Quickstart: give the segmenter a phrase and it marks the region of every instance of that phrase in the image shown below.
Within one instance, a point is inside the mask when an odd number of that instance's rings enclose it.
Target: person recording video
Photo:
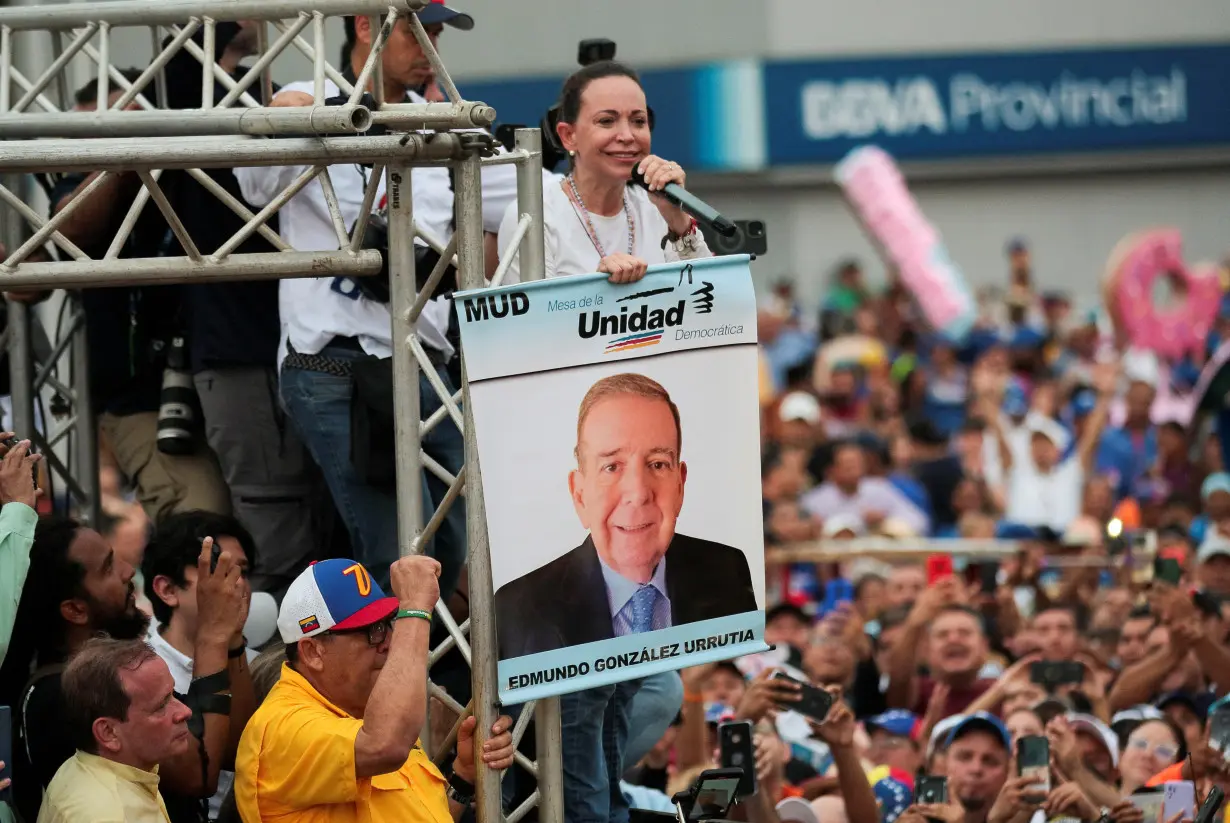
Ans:
[[[680,165],[651,154],[651,113],[638,75],[634,69],[610,59],[584,66],[569,77],[562,86],[555,137],[568,155],[570,168],[567,176],[547,175],[544,180],[545,276],[552,277],[595,272],[606,272],[615,284],[639,281],[651,265],[713,256],[693,218],[657,193],[670,182],[684,187],[686,174]],[[515,202],[506,209],[499,231],[498,249],[501,259],[516,252],[509,247],[520,215]],[[504,283],[520,282],[519,261],[513,259]],[[644,176],[646,188],[628,184],[637,168]]]

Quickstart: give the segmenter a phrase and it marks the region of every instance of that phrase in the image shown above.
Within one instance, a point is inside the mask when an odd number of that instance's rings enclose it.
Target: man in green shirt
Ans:
[[[41,456],[30,453],[30,441],[23,441],[9,448],[13,433],[0,433],[0,511],[0,663],[7,653],[24,584],[30,564],[30,554],[38,517],[35,507],[38,493],[34,480],[34,467]],[[13,823],[13,812],[7,803],[0,803],[0,823]],[[10,782],[7,778],[0,782],[0,792],[7,788]],[[10,765],[0,763],[0,770]]]

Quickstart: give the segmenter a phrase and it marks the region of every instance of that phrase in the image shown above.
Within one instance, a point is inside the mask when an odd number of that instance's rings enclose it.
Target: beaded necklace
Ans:
[[[575,203],[578,207],[584,220],[588,234],[601,259],[608,256],[600,241],[589,212],[579,192],[573,175],[569,174],[567,178]],[[633,214],[625,191],[623,198],[623,208],[627,220],[628,230],[628,255],[634,254],[636,232]]]

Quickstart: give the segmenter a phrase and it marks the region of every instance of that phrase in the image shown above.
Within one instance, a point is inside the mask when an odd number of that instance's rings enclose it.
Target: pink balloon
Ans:
[[[1113,255],[1109,274],[1111,292],[1117,319],[1134,346],[1151,350],[1169,359],[1177,359],[1190,352],[1200,352],[1218,314],[1222,293],[1216,271],[1213,267],[1188,268],[1183,258],[1181,233],[1174,228],[1151,229],[1123,241]],[[1153,289],[1158,277],[1173,275],[1180,280],[1183,294],[1171,307],[1160,309],[1153,301]]]
[[[862,146],[851,151],[835,168],[834,174],[856,216],[898,271],[905,286],[918,301],[922,312],[933,327],[958,339],[967,333],[975,318],[976,306],[963,277],[950,258],[937,231],[925,218],[894,161],[885,151],[873,146]]]

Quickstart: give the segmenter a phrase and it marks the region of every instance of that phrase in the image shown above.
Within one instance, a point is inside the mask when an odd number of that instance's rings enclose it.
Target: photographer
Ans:
[[[176,285],[90,288],[82,291],[82,305],[85,315],[91,409],[121,471],[135,484],[139,501],[152,521],[174,512],[195,509],[230,513],[230,498],[215,457],[208,448],[177,451],[158,447],[160,411],[167,404],[163,391],[173,352],[182,350],[184,323],[183,287]],[[109,175],[59,227],[61,233],[95,259],[103,259],[141,185],[133,172]],[[147,202],[120,253],[120,257],[147,258],[167,253],[168,225],[158,209]],[[60,177],[49,196],[53,216],[84,192],[98,174],[72,173]],[[97,82],[90,81],[76,92],[74,112],[90,112],[98,109]],[[9,299],[32,303],[46,298],[50,291],[25,290],[6,294]],[[116,88],[105,103],[112,108],[123,93]],[[140,75],[135,69],[122,72],[131,83]],[[163,185],[173,198],[175,189],[169,178]],[[192,431],[184,438],[194,442],[198,433]]]
[[[391,441],[391,358],[393,347],[389,304],[366,296],[357,279],[324,277],[282,280],[278,289],[282,329],[279,393],[290,418],[322,473],[350,535],[355,558],[366,565],[380,585],[388,585],[390,564],[398,558],[396,484],[390,477],[357,467],[353,455],[391,467],[391,451],[381,445]],[[429,60],[413,33],[408,16],[390,25],[381,55],[384,100],[422,103],[433,77]],[[329,207],[319,181],[314,181],[288,201],[280,212],[279,234],[299,250],[331,250],[339,247]],[[447,168],[415,168],[410,176],[415,221],[438,239],[447,240],[453,219],[454,196]],[[465,509],[461,499],[452,505],[425,551],[443,564],[440,588],[445,601],[457,587],[465,560]],[[419,339],[449,395],[454,386],[448,367],[456,352],[448,337],[450,302],[445,298],[428,302],[416,326]],[[265,206],[305,170],[302,166],[235,169],[243,196],[252,205]],[[357,165],[343,162],[328,169],[346,225],[355,225],[371,172]],[[509,164],[483,169],[484,230],[493,232],[506,204],[515,197],[515,169]],[[465,459],[461,430],[447,417],[421,440],[423,451],[452,475],[461,471]],[[382,35],[362,14],[344,21],[350,62],[343,72],[354,82]],[[447,27],[460,33],[474,28],[473,17],[440,3],[432,3],[417,14],[431,41],[437,44]],[[270,101],[273,107],[313,106],[312,80],[290,83]],[[444,499],[448,487],[431,472],[422,472],[423,511],[430,514]],[[427,375],[420,374],[420,419],[427,419],[442,406]],[[353,411],[356,405],[380,419],[369,429]],[[326,100],[341,94],[332,81],[324,83]],[[384,194],[385,181],[377,180],[378,198]]]
[[[34,486],[33,468],[41,456],[29,453],[30,441],[23,441],[10,446],[13,433],[0,433],[0,539],[0,619],[0,662],[7,654],[22,590],[30,564],[30,551],[33,544],[37,515],[35,508],[39,492]]]
[[[641,279],[650,265],[712,256],[693,218],[657,193],[670,182],[683,186],[687,178],[680,165],[650,154],[652,117],[638,74],[631,67],[606,59],[583,67],[566,80],[561,91],[556,137],[569,156],[570,171],[564,178],[552,177],[544,182],[545,277],[598,272],[608,273],[613,283],[630,283]],[[500,227],[498,248],[501,259],[516,252],[508,247],[520,216],[515,203],[505,213]],[[519,260],[512,261],[505,282],[520,282]],[[635,168],[643,173],[648,189],[629,184]]]
[[[185,324],[188,332],[188,364],[201,408],[206,440],[216,456],[229,492],[233,514],[253,537],[260,557],[251,570],[252,588],[280,596],[300,569],[326,552],[330,511],[322,511],[324,483],[278,398],[277,355],[281,333],[277,279],[244,282],[193,282],[183,286]],[[174,191],[176,209],[202,255],[217,252],[246,222],[193,178],[180,173]],[[258,32],[263,23],[219,21],[215,27],[215,45],[219,67],[238,82],[250,71],[240,63],[258,54]],[[166,66],[166,107],[191,111],[202,106],[201,65],[186,49],[179,50]],[[215,168],[201,171],[218,186],[242,202],[243,196],[233,168]],[[261,233],[254,233],[233,250],[236,255],[277,251]],[[229,90],[220,82],[215,82],[210,105],[220,104]],[[260,101],[264,93],[263,83],[255,82],[246,92]],[[203,48],[203,28],[193,35],[193,42]],[[278,230],[277,214],[270,219],[269,228]]]

